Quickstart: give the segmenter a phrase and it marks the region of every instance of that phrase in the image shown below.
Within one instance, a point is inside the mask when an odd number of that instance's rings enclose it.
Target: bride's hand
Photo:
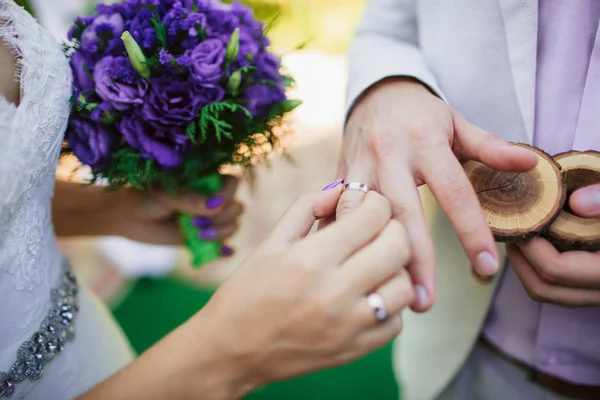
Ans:
[[[234,198],[239,181],[234,176],[225,176],[222,190],[212,197],[207,198],[188,192],[180,192],[175,197],[165,192],[149,193],[133,190],[124,191],[117,204],[117,209],[112,214],[114,218],[114,225],[119,235],[134,240],[147,243],[167,245],[177,245],[182,244],[182,238],[176,222],[176,214],[183,213],[196,216],[195,222],[200,229],[200,237],[207,240],[220,239],[225,239],[233,235],[238,227],[238,219],[244,209],[240,202],[235,202]]]
[[[409,276],[404,267],[409,259],[409,247],[406,233],[401,224],[391,218],[391,208],[387,199],[371,191],[362,203],[344,218],[305,238],[316,220],[333,215],[341,193],[339,185],[334,189],[301,197],[289,210],[263,245],[232,274],[203,309],[184,324],[143,354],[134,362],[80,398],[85,400],[142,398],[149,399],[238,399],[263,384],[281,380],[349,362],[383,345],[395,337],[401,329],[400,311],[413,301],[415,295]],[[379,294],[389,315],[389,320],[379,322],[366,297],[374,291]]]
[[[387,343],[401,331],[400,311],[414,300],[414,294],[410,278],[404,267],[409,257],[409,247],[405,230],[400,223],[392,219],[390,203],[376,192],[369,193],[362,204],[344,219],[306,238],[315,221],[334,214],[341,191],[341,185],[334,189],[301,197],[287,212],[270,236],[257,251],[227,279],[205,308],[196,316],[202,329],[208,324],[218,329],[214,345],[232,357],[231,368],[236,368],[253,387],[349,362]],[[382,297],[389,316],[386,322],[378,322],[366,298],[374,290]]]

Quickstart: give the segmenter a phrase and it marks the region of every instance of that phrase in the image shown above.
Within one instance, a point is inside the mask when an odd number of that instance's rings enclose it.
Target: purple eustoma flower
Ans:
[[[147,82],[143,79],[138,79],[129,83],[120,82],[111,77],[111,69],[116,58],[109,56],[102,59],[96,66],[94,72],[94,78],[96,85],[96,92],[100,98],[110,103],[115,110],[120,111],[126,111],[130,109],[134,106],[141,106],[148,87]]]
[[[167,127],[159,129],[145,122],[142,117],[134,116],[130,116],[122,120],[119,125],[120,130],[124,136],[128,144],[140,151],[142,156],[145,158],[153,160],[165,168],[172,168],[180,165],[183,161],[185,153],[190,149],[190,140],[183,130],[173,127]]]
[[[180,80],[168,77],[156,78],[151,81],[151,88],[144,102],[142,111],[144,118],[157,126],[174,125],[182,125],[188,123],[196,118],[202,106],[211,103],[221,101],[224,96],[224,91],[221,87],[214,85],[198,85],[191,81]]]
[[[94,89],[94,81],[91,75],[92,73],[93,63],[89,61],[83,56],[81,52],[75,52],[72,56],[70,62],[73,73],[73,86],[74,92],[79,92]]]
[[[70,120],[66,136],[72,150],[76,157],[84,164],[88,165],[95,171],[106,167],[114,150],[118,144],[118,135],[112,130],[99,124],[74,117]]]
[[[224,71],[223,72],[226,49],[222,41],[217,39],[207,39],[196,47],[191,54],[191,75],[197,82],[204,83],[217,83],[223,75]]]
[[[247,102],[245,105],[246,107],[254,117],[264,114],[273,105],[286,99],[285,92],[282,87],[268,84],[259,83],[254,85],[246,90],[244,96]]]
[[[119,50],[118,42],[116,42],[112,39],[119,39],[124,30],[125,24],[123,17],[118,13],[108,15],[102,14],[97,16],[85,29],[82,34],[81,41],[81,48],[85,51],[92,53],[96,52],[101,48],[101,44],[108,47],[107,51],[114,50]]]

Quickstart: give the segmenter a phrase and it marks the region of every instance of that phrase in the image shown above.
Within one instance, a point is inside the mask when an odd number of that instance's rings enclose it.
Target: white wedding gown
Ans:
[[[0,97],[0,392],[18,399],[62,400],[74,398],[120,369],[132,359],[133,354],[122,333],[103,305],[81,286],[76,293],[66,262],[57,247],[51,219],[51,204],[57,163],[70,108],[69,104],[71,75],[68,63],[59,45],[30,15],[11,0],[0,0],[0,36],[13,48],[19,59],[19,75],[21,87],[21,98],[18,107]]]

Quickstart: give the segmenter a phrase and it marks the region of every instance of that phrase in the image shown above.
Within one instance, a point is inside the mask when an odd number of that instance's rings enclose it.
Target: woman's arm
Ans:
[[[182,240],[175,216],[180,213],[202,217],[204,223],[210,222],[209,230],[212,235],[210,239],[225,239],[235,232],[238,218],[244,207],[234,199],[238,182],[235,177],[225,176],[222,190],[213,197],[208,199],[192,193],[182,192],[175,197],[161,191],[149,192],[128,188],[110,192],[104,187],[93,185],[85,185],[57,180],[52,206],[55,231],[58,236],[88,236],[105,235],[122,236],[133,240],[155,244],[170,245],[180,245]]]
[[[118,234],[117,216],[124,203],[126,193],[122,191],[109,192],[103,187],[92,185],[84,185],[57,180],[52,205],[53,219],[56,235],[61,236],[81,236],[114,235]]]
[[[176,399],[215,400],[238,399],[255,388],[247,374],[253,370],[242,363],[242,358],[235,353],[236,346],[221,340],[224,336],[219,330],[226,327],[216,326],[216,319],[207,317],[202,311],[181,327],[170,334],[129,365],[79,398],[78,400],[110,399],[115,400],[144,399],[149,400]]]
[[[390,203],[383,197],[373,192],[366,195],[364,202],[353,211],[307,238],[315,221],[333,215],[342,190],[340,184],[332,189],[306,196],[297,201],[282,218],[267,240],[224,282],[201,311],[127,367],[82,396],[79,400],[114,399],[182,399],[221,400],[238,399],[261,385],[290,378],[350,362],[380,347],[395,337],[401,330],[401,310],[414,301],[415,293],[409,276],[404,267],[411,257],[406,234],[399,222],[392,220]],[[383,306],[373,306],[367,297],[374,289]],[[380,315],[387,310],[387,318]]]

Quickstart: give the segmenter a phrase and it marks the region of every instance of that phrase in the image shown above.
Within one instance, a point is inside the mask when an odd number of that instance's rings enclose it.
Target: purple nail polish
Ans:
[[[193,224],[194,226],[199,228],[204,229],[211,227],[213,224],[213,219],[209,217],[202,216],[198,216],[193,219]]]
[[[225,200],[224,196],[219,195],[208,199],[205,204],[208,209],[213,209],[217,208],[223,204]]]
[[[218,234],[218,233],[217,229],[213,228],[208,228],[199,232],[198,236],[202,239],[211,240],[217,238]]]
[[[331,183],[322,189],[323,191],[332,189],[344,183],[344,179],[341,179]]]
[[[221,248],[221,254],[226,257],[233,255],[234,251],[230,246],[224,245]]]

